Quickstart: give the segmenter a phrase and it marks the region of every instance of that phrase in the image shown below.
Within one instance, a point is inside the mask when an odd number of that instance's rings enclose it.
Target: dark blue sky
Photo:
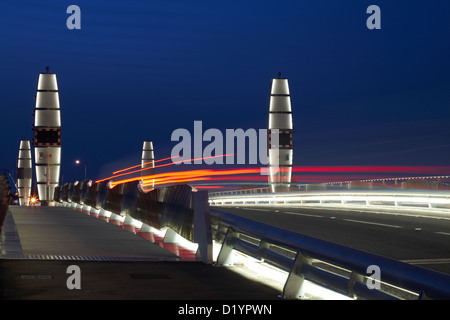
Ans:
[[[84,171],[73,163],[78,158],[88,162],[88,176],[93,179],[105,177],[113,170],[139,163],[143,139],[150,138],[154,143],[156,159],[168,157],[175,143],[169,139],[176,128],[186,128],[192,132],[194,120],[202,120],[204,129],[266,128],[270,83],[279,71],[289,79],[294,113],[294,165],[410,165],[447,166],[450,162],[450,0],[416,1],[397,0],[239,1],[18,1],[2,0],[0,4],[0,84],[1,108],[0,143],[1,147],[0,168],[14,169],[21,136],[32,138],[33,109],[38,75],[48,65],[58,76],[62,117],[62,172],[65,182],[83,178]],[[81,7],[81,30],[68,30],[66,8],[72,3]],[[368,30],[366,8],[374,3],[381,8],[381,30]]]

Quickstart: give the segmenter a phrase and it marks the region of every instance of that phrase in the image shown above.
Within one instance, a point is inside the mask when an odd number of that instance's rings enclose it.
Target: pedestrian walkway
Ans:
[[[122,299],[195,300],[250,299],[265,300],[278,299],[279,291],[260,283],[245,278],[227,268],[204,264],[198,261],[182,259],[172,251],[120,227],[75,210],[71,208],[59,207],[28,207],[10,206],[1,236],[0,279],[2,286],[0,299]],[[81,289],[69,289],[66,282],[69,276],[67,269],[71,264],[80,267],[81,281]]]

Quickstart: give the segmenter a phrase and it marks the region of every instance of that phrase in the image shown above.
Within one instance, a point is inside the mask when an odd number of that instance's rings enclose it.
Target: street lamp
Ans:
[[[85,174],[84,181],[86,181],[86,174],[87,166],[87,162],[82,161],[78,160],[75,160],[75,164],[79,165],[80,164],[84,164],[85,168],[84,172]]]

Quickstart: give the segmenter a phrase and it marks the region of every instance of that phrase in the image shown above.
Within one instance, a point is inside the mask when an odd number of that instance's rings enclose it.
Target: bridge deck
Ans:
[[[162,299],[278,299],[279,291],[248,279],[226,268],[219,268],[199,262],[181,260],[173,253],[160,246],[119,227],[69,208],[57,207],[25,207],[11,206],[2,233],[0,261],[0,281],[3,287],[0,298],[5,299]],[[68,266],[74,264],[80,267],[81,275],[81,289],[67,289],[66,282],[69,276],[66,272]]]
[[[23,253],[26,257],[33,256],[69,256],[98,258],[103,257],[126,257],[176,261],[177,256],[169,251],[162,248],[145,239],[119,227],[74,210],[70,208],[58,207],[27,207],[11,206],[10,209],[19,235]]]

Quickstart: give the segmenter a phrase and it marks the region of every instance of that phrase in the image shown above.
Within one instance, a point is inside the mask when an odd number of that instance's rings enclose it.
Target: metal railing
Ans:
[[[332,191],[336,192],[341,191],[376,190],[380,191],[385,190],[394,190],[402,192],[406,190],[438,191],[440,190],[450,192],[450,176],[426,176],[424,177],[409,177],[383,178],[367,180],[359,180],[338,182],[320,183],[307,183],[301,184],[295,183],[290,185],[290,192]],[[210,197],[220,197],[234,195],[271,193],[271,187],[253,187],[251,188],[230,190],[226,191],[216,191],[208,193]]]
[[[12,197],[13,195],[12,187],[13,183],[9,174],[10,173],[1,173],[0,176],[0,233],[1,233],[4,222],[6,218],[7,211]]]
[[[233,258],[236,251],[264,261],[288,273],[282,295],[288,299],[302,297],[305,293],[305,283],[309,281],[353,298],[370,299],[450,299],[450,276],[391,259],[321,240],[217,210],[214,206],[208,208],[207,195],[203,192],[203,200],[199,198],[193,215],[186,221],[186,214],[178,215],[174,221],[179,224],[194,226],[194,237],[186,237],[203,247],[200,254],[204,262],[211,263],[212,238],[221,244],[221,249],[216,261],[218,265],[228,265],[233,263]],[[358,201],[369,198],[369,202],[382,201],[385,196],[391,201],[395,196],[399,205],[417,198],[420,193],[358,193],[344,194],[317,193],[255,194],[241,195],[237,197],[241,204],[285,204],[290,205],[299,201]],[[101,204],[114,200],[115,212],[119,214],[127,208],[127,213],[132,217],[138,212],[138,208],[149,210],[162,199],[141,203],[134,185],[129,188],[125,186],[116,190],[108,190]],[[437,205],[446,205],[450,195],[443,193],[425,197],[417,202]],[[216,197],[208,199],[212,205],[220,202],[235,201],[228,197]],[[372,266],[380,270],[379,277],[372,277],[369,271]],[[75,190],[70,197],[75,201],[78,197]],[[168,192],[161,190],[157,192]]]
[[[208,210],[209,208],[207,192],[202,190],[194,192],[192,187],[188,185],[176,185],[154,189],[147,192],[142,191],[139,181],[126,182],[110,189],[108,181],[92,184],[86,181],[69,183],[55,188],[54,199],[57,205],[73,207],[81,211],[101,217],[110,221],[115,219],[115,223],[131,223],[136,220],[148,227],[159,230],[164,229],[171,229],[167,236],[173,232],[191,242],[198,244],[198,257],[205,263],[212,263],[212,243]]]
[[[303,297],[306,280],[353,298],[372,299],[450,299],[450,276],[444,274],[366,252],[310,237],[211,208],[211,220],[213,232],[213,239],[222,243],[220,252],[217,258],[217,265],[232,265],[235,250],[268,263],[289,273],[283,291],[283,296],[287,298]],[[367,273],[371,267],[379,270],[379,279]]]
[[[430,208],[450,210],[450,193],[443,191],[413,191],[387,190],[383,191],[371,190],[364,190],[362,191],[338,191],[325,191],[277,193],[253,194],[220,195],[210,196],[209,201],[210,205],[214,206],[229,205],[244,205],[260,206],[275,205],[279,206],[286,205],[309,205],[313,204],[326,205],[352,205],[377,206],[389,206],[415,208]]]

